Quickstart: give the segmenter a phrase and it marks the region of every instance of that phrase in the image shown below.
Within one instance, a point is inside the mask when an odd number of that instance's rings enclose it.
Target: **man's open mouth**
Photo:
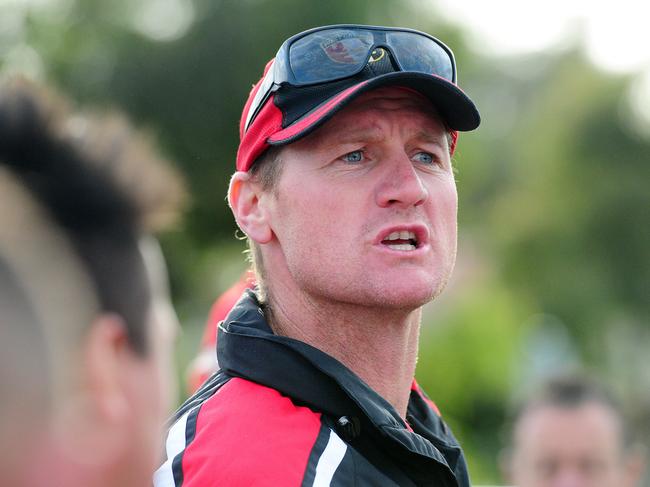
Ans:
[[[404,251],[412,251],[417,249],[418,245],[418,241],[414,232],[408,231],[396,231],[389,234],[381,243],[393,250]]]

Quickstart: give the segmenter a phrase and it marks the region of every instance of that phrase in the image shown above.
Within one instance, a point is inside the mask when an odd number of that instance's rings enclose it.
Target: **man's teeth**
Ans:
[[[415,250],[417,246],[410,244],[387,244],[388,247],[394,250],[407,251]]]
[[[384,239],[389,241],[392,240],[415,240],[416,238],[414,232],[408,231],[402,231],[398,232],[397,231],[393,232],[387,237]]]
[[[417,241],[414,232],[408,231],[395,231],[390,234],[384,239],[385,245],[394,250],[405,251],[409,251],[417,249]]]

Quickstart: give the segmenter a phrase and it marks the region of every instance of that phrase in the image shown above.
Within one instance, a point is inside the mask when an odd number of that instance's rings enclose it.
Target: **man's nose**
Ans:
[[[387,207],[391,206],[407,208],[411,206],[418,206],[425,202],[429,196],[429,192],[422,179],[422,175],[418,173],[411,160],[405,154],[394,156],[386,166],[379,184],[377,188],[376,196],[377,204],[381,207]]]

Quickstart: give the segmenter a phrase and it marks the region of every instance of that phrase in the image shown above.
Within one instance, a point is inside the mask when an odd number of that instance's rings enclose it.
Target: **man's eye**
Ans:
[[[355,163],[363,161],[364,155],[362,150],[357,150],[346,154],[341,158],[346,162]]]
[[[415,155],[414,159],[424,164],[429,164],[427,165],[433,164],[434,160],[432,154],[431,154],[427,152],[419,152]]]

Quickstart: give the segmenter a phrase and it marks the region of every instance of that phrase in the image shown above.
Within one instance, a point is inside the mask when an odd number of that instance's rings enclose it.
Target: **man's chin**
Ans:
[[[397,309],[410,309],[414,310],[425,305],[442,292],[444,284],[429,282],[420,283],[416,282],[410,282],[408,283],[396,283],[393,285],[385,287],[376,293],[374,301],[377,307],[381,307]]]

